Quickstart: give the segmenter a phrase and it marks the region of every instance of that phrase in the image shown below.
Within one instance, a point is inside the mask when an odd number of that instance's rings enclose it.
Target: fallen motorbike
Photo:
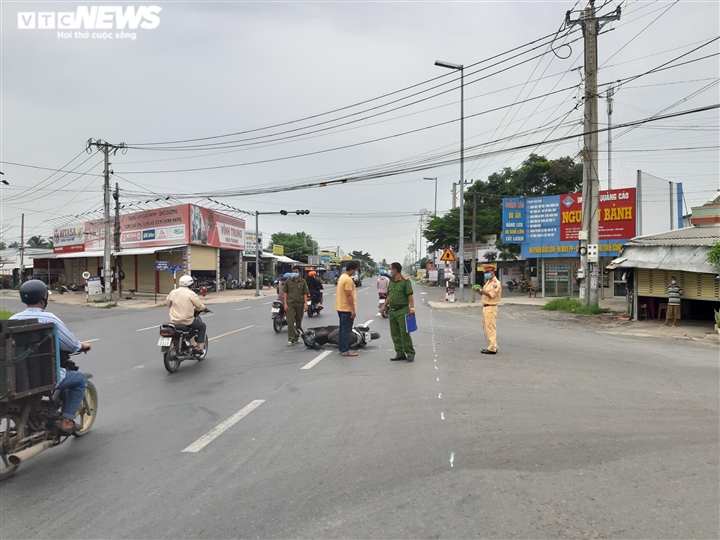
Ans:
[[[271,317],[273,321],[273,328],[276,333],[280,333],[287,324],[286,315],[283,304],[280,300],[273,301],[271,312]]]
[[[302,332],[301,336],[306,347],[316,349],[321,349],[323,345],[329,344],[338,345],[339,330],[339,326],[334,325],[330,326],[311,328]],[[380,338],[379,332],[371,332],[369,326],[359,325],[351,329],[350,338],[350,348],[363,348],[374,339],[376,340]]]
[[[65,391],[49,389],[35,394],[0,403],[0,480],[4,480],[15,473],[20,464],[49,448],[59,445],[69,438],[68,434],[59,430],[58,425],[62,419],[61,412],[66,396]],[[87,434],[95,421],[98,405],[98,396],[96,388],[88,379],[86,391],[77,413],[80,420],[76,419],[77,428],[71,435],[78,437]],[[64,353],[62,365],[73,372],[79,368],[75,363],[66,359],[70,356]],[[92,375],[84,374],[90,379]]]
[[[307,313],[309,317],[313,317],[314,315],[319,314],[324,307],[318,303],[316,298],[315,298],[310,294],[308,294],[307,303]]]
[[[382,310],[383,305],[384,306],[386,298],[387,298],[387,293],[378,293],[379,295],[379,300],[378,307],[383,318],[388,318],[389,316],[389,310]]]
[[[207,357],[209,341],[207,333],[204,342],[204,347],[201,352],[195,351],[194,348],[196,344],[195,337],[197,337],[198,331],[186,325],[173,323],[165,323],[160,326],[158,346],[160,346],[163,354],[164,366],[168,372],[173,373],[179,369],[181,362],[188,360],[193,360],[202,361]],[[197,318],[201,312],[196,310],[194,316]],[[211,311],[207,309],[203,313],[208,313]]]

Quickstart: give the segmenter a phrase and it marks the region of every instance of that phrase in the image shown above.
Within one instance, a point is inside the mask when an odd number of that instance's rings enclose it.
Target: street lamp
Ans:
[[[289,211],[283,210],[270,212],[261,212],[257,211],[255,212],[256,222],[255,238],[256,268],[256,287],[255,296],[258,297],[260,296],[259,286],[260,282],[259,268],[259,254],[260,250],[259,233],[259,215],[267,215],[274,214],[287,215]],[[306,215],[311,212],[308,210],[297,210],[293,212],[298,215]]]
[[[460,64],[455,64],[447,62],[437,61],[434,63],[437,66],[460,71],[461,75],[461,83],[460,87],[461,93],[461,116],[460,120],[461,132],[460,163],[460,213],[459,236],[459,275],[460,297],[461,301],[464,301],[464,66]]]

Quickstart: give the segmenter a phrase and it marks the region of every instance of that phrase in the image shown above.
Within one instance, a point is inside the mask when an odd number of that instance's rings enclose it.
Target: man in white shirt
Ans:
[[[206,312],[210,311],[206,307],[200,300],[196,293],[189,288],[193,282],[192,276],[184,275],[178,280],[179,288],[174,290],[169,293],[166,299],[166,303],[170,310],[170,319],[173,324],[177,324],[184,325],[192,329],[196,329],[198,333],[194,350],[199,353],[203,350],[206,332],[206,326],[200,317],[195,317],[195,311],[202,312]]]

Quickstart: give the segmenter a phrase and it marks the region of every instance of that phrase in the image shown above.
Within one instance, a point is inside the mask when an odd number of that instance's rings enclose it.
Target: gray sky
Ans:
[[[458,119],[460,93],[456,82],[428,92],[429,87],[453,80],[457,75],[433,65],[436,59],[471,65],[557,31],[574,2],[372,3],[113,2],[107,5],[162,7],[158,28],[135,30],[136,39],[60,39],[57,30],[18,29],[18,12],[74,12],[77,6],[100,6],[101,2],[2,2],[2,161],[58,169],[78,156],[65,170],[102,174],[101,156],[80,155],[89,137],[133,144],[201,138],[251,130],[332,111],[444,75],[442,79],[390,97],[316,119],[201,144],[259,137],[304,127],[309,131],[338,125],[335,129],[282,141],[220,150],[171,152],[132,149],[111,159],[120,188],[136,193],[184,194],[297,183],[300,179],[363,170],[423,155],[459,151],[459,122],[381,141],[299,158],[207,171],[152,173],[158,171],[240,164],[338,148]],[[321,245],[368,251],[377,259],[403,260],[419,219],[408,214],[434,205],[434,183],[420,179],[438,176],[438,213],[449,209],[451,184],[459,178],[458,164],[353,184],[221,199],[243,210],[311,209],[311,216],[262,217],[260,230],[266,232],[307,230]],[[575,109],[577,88],[486,114],[478,113],[579,84],[583,41],[559,46],[582,35],[578,32],[556,42],[558,57],[550,53],[516,67],[509,66],[547,51],[547,46],[474,74],[491,62],[465,69],[466,156],[480,152],[469,147],[513,136],[488,148],[498,150],[579,132],[582,108]],[[599,40],[599,83],[628,78],[656,67],[720,35],[718,2],[647,2],[624,1],[621,20],[608,25]],[[688,207],[704,203],[718,186],[718,112],[713,111],[653,123],[630,131],[613,141],[613,187],[633,186],[637,169],[684,184]],[[102,205],[101,178],[74,174],[47,179],[53,172],[2,163],[2,170],[11,186],[2,186],[3,239],[19,239],[20,214],[26,213],[26,236],[53,233],[47,219],[95,210]],[[718,56],[627,82],[615,95],[614,124],[647,118],[675,104],[667,113],[718,103]],[[482,179],[505,166],[518,167],[530,149],[466,160],[466,179]],[[537,147],[536,152],[554,158],[578,153],[580,139]],[[425,90],[416,97],[312,129],[306,126],[388,103]],[[344,123],[455,88],[440,96],[341,127]],[[606,135],[600,135],[602,188],[607,182]],[[718,40],[677,62],[719,53]],[[605,98],[599,100],[600,122],[607,122]],[[610,13],[618,3],[609,1],[600,13]],[[357,216],[364,212],[387,212],[387,216]],[[305,133],[300,129],[271,139]]]

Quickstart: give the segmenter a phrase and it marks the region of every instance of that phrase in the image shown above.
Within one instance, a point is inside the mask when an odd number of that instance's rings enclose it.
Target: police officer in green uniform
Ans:
[[[381,311],[389,310],[389,319],[391,335],[396,353],[392,361],[405,360],[413,362],[415,354],[411,337],[406,328],[405,315],[409,313],[414,317],[415,312],[412,285],[409,279],[401,274],[402,268],[401,263],[395,262],[391,264],[391,279],[388,286],[388,294]]]

